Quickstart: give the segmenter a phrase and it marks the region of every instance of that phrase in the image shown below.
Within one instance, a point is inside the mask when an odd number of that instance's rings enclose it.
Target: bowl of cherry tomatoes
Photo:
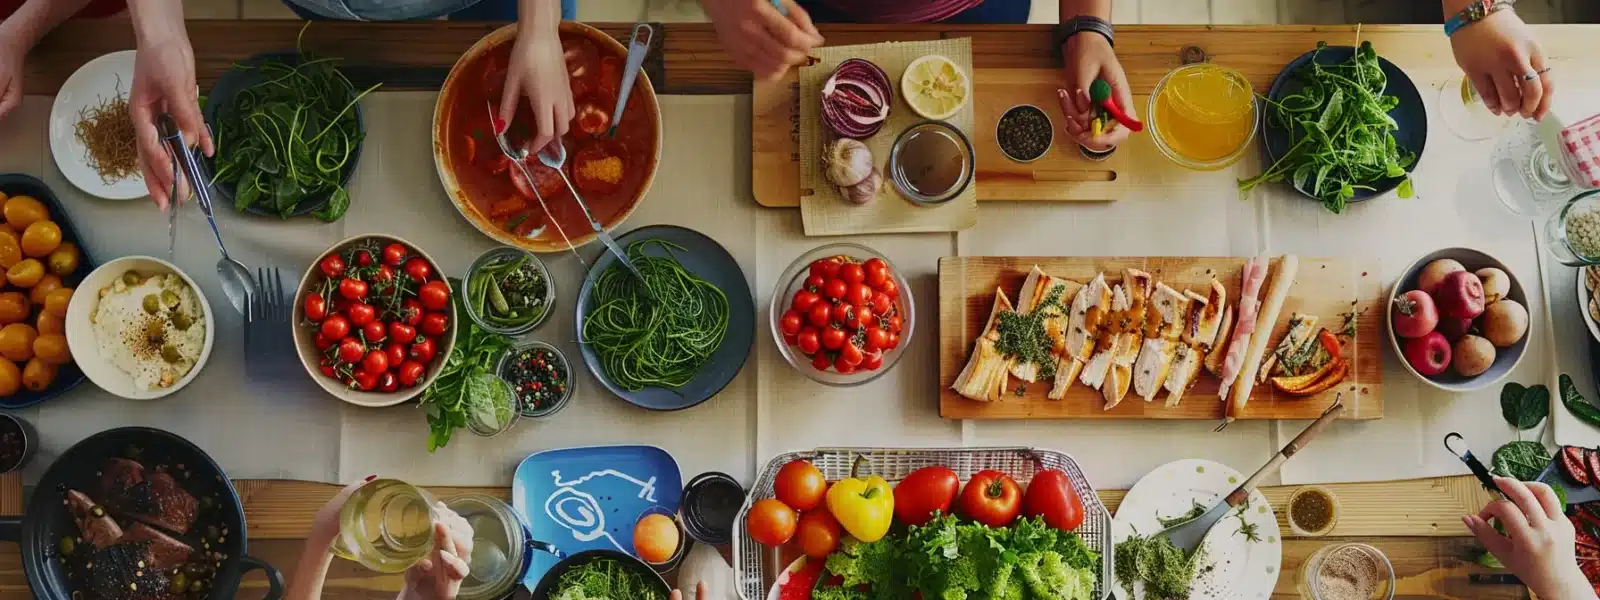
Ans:
[[[435,380],[455,344],[456,315],[453,291],[436,262],[414,245],[390,235],[361,235],[341,241],[319,256],[301,279],[294,299],[293,334],[298,355],[311,377],[327,392],[351,404],[373,407],[392,406],[412,399]]]
[[[807,377],[825,384],[839,386],[861,385],[878,377],[895,365],[911,341],[914,305],[907,281],[886,257],[864,245],[837,243],[816,248],[795,260],[778,280],[769,311],[773,336],[784,358]]]

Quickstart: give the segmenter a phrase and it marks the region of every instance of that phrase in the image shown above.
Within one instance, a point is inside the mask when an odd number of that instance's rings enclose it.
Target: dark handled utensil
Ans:
[[[286,296],[280,271],[276,268],[265,269],[257,268],[257,277],[260,289],[247,300],[245,342],[247,375],[254,380],[266,380],[291,374],[297,366],[290,357],[297,356],[292,334],[290,297]]]
[[[1175,546],[1187,553],[1192,553],[1198,548],[1211,528],[1230,512],[1247,503],[1251,491],[1265,478],[1277,472],[1286,461],[1305,447],[1328,425],[1335,419],[1343,405],[1337,398],[1321,416],[1286,445],[1256,472],[1223,499],[1200,516],[1173,525],[1158,533],[1156,537],[1166,536]]]
[[[1451,432],[1445,436],[1443,443],[1447,450],[1457,457],[1465,464],[1486,490],[1498,494],[1502,493],[1493,481],[1493,475],[1485,465],[1472,453],[1463,436],[1456,432]]]
[[[644,22],[634,26],[631,33],[628,53],[616,105],[612,113],[611,125],[606,134],[609,138],[615,138],[617,129],[624,114],[626,104],[653,39],[653,28]]]

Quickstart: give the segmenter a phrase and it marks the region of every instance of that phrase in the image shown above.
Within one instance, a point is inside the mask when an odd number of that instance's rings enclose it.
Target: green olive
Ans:
[[[187,331],[193,324],[193,319],[187,313],[177,312],[171,316],[171,321],[174,327],[181,331]]]
[[[91,514],[96,518],[105,516],[105,512],[102,506],[96,505],[91,508]]]
[[[76,540],[71,536],[63,536],[59,544],[59,550],[62,555],[69,555],[73,554],[76,548]]]
[[[132,271],[124,273],[122,277],[123,282],[130,287],[139,285],[142,281],[139,275]]]
[[[183,358],[181,353],[175,345],[171,344],[164,344],[161,351],[162,357],[167,363],[179,363]]]
[[[190,592],[198,592],[202,591],[205,587],[205,582],[202,580],[195,580],[190,582],[188,588]]]
[[[189,587],[190,581],[188,576],[183,573],[179,573],[171,578],[169,590],[172,593],[176,594],[184,592]]]
[[[210,496],[203,496],[200,500],[200,505],[202,509],[208,510],[214,507],[216,501]]]
[[[142,306],[145,312],[152,315],[160,313],[161,307],[160,301],[157,295],[152,293],[144,296],[142,300]]]
[[[179,303],[180,299],[177,293],[171,290],[163,290],[160,295],[160,299],[163,306],[170,308],[177,306]]]

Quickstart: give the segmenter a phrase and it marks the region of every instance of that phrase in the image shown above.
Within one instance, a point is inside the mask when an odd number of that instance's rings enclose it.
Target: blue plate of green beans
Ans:
[[[486,252],[472,263],[465,278],[465,302],[469,318],[483,329],[502,335],[519,335],[535,329],[549,316],[555,299],[554,286],[544,265],[534,254],[514,247],[500,247]]]

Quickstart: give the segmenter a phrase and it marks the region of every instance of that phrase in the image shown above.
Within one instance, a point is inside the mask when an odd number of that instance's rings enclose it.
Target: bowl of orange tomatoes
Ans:
[[[769,312],[774,339],[785,360],[810,379],[829,385],[848,386],[864,384],[884,374],[896,364],[910,342],[913,331],[914,304],[907,281],[885,256],[866,246],[849,243],[823,245],[797,258],[777,281]]]

